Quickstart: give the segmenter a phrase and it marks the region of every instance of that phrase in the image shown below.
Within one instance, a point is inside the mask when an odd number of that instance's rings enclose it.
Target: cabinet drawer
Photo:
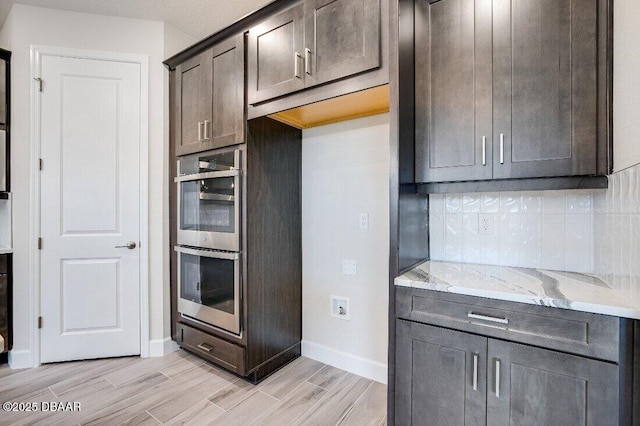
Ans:
[[[450,294],[433,291],[397,287],[397,316],[404,319],[446,327],[538,346],[615,362],[619,361],[620,319],[615,317],[561,309],[494,300],[477,297]]]
[[[244,376],[245,374],[245,348],[233,344],[183,324],[177,324],[177,342],[180,346],[235,373]]]

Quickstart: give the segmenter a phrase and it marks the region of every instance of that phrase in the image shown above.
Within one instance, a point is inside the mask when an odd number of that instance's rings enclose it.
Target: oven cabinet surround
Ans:
[[[244,36],[240,34],[222,41],[209,49],[178,65],[175,71],[175,83],[177,90],[174,112],[176,116],[174,121],[176,140],[176,155],[184,155],[241,143],[245,140],[244,74]]]
[[[240,150],[243,163],[242,192],[241,246],[240,251],[241,269],[241,329],[238,335],[215,328],[180,313],[177,306],[177,255],[172,251],[171,291],[172,297],[173,339],[183,348],[256,383],[283,365],[300,355],[302,332],[302,274],[300,181],[302,131],[265,117],[247,121],[247,142],[236,146]],[[176,194],[174,190],[172,205],[172,246],[176,246]]]
[[[396,362],[395,425],[458,425],[559,424],[614,425],[631,423],[631,391],[633,336],[634,321],[616,317],[452,294],[428,290],[396,287]],[[497,320],[508,320],[508,327]],[[478,315],[477,319],[470,319],[469,314]]]
[[[306,0],[296,6],[263,22],[249,31],[248,46],[248,95],[250,104],[255,104],[300,90],[343,78],[379,67],[381,60],[381,19],[380,0]]]
[[[415,0],[415,34],[416,182],[441,182],[497,179],[605,175],[609,169],[608,155],[610,136],[607,131],[610,110],[608,61],[611,54],[607,31],[610,11],[608,0]]]

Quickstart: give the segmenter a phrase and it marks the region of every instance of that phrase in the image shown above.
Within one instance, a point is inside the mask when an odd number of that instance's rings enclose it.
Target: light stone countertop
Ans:
[[[588,312],[636,319],[640,319],[640,289],[624,291],[613,288],[596,276],[581,273],[512,267],[433,261],[425,261],[395,279],[395,285],[466,295]]]

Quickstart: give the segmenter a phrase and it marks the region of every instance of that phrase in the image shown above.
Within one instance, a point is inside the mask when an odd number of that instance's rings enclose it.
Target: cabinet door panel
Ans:
[[[494,141],[499,142],[502,133],[504,142],[502,164],[499,147],[494,152],[494,178],[510,178],[596,174],[596,142],[597,94],[596,67],[597,55],[596,20],[597,2],[593,0],[494,0]]]
[[[396,387],[396,425],[418,425],[443,426],[472,424],[477,425],[485,424],[486,384],[486,351],[487,339],[473,335],[401,320],[397,320]],[[476,390],[473,389],[474,363],[474,355],[476,356],[477,375]]]
[[[9,317],[8,313],[9,305],[11,302],[8,298],[8,274],[0,274],[0,334],[4,340],[4,346],[0,346],[0,353],[8,351],[9,347]]]
[[[416,177],[418,182],[487,179],[492,177],[491,160],[492,112],[491,4],[480,0],[443,0],[434,3],[424,0],[416,2]]]
[[[372,69],[380,66],[380,0],[308,0],[304,2],[305,32],[305,60],[305,88]]]
[[[208,60],[209,54],[205,52],[179,65],[176,69],[176,80],[178,99],[176,103],[176,124],[179,128],[177,132],[179,139],[176,144],[176,154],[181,155],[192,152],[196,152],[202,141],[203,124],[205,119],[209,119],[211,115],[211,103],[210,64]]]
[[[249,82],[248,93],[249,103],[254,104],[276,97],[296,91],[304,88],[303,72],[304,64],[303,38],[304,34],[303,3],[267,20],[249,31],[248,48]]]
[[[220,147],[244,142],[244,50],[243,35],[239,35],[220,44],[212,49],[210,58],[212,74],[212,107],[211,128],[207,132],[210,148]]]
[[[618,425],[618,367],[613,364],[513,343],[489,339],[488,348],[489,374],[487,398],[487,425],[538,425],[542,424],[555,425],[587,424],[592,425]],[[497,370],[496,360],[500,361],[499,386],[499,396],[496,390]]]

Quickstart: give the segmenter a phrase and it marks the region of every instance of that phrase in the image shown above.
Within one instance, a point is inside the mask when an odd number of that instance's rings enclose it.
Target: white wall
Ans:
[[[640,0],[615,0],[614,5],[614,92],[613,96],[614,108],[613,116],[614,154],[614,170],[619,171],[634,165],[640,163],[640,123],[638,119],[640,108],[640,38]]]
[[[33,240],[30,228],[31,153],[30,146],[30,45],[40,45],[149,55],[149,238],[150,336],[152,341],[151,354],[161,354],[167,342],[169,321],[165,307],[168,303],[168,293],[162,290],[168,286],[168,279],[163,266],[167,261],[168,228],[165,221],[168,215],[166,163],[168,154],[165,127],[166,84],[164,60],[164,23],[53,10],[15,4],[0,33],[0,45],[12,51],[12,127],[11,172],[13,200],[14,262],[14,347],[12,354],[12,366],[33,366],[32,344],[29,340],[29,331],[33,329],[36,312],[30,312],[29,284],[34,265],[30,264],[29,247]]]
[[[382,382],[386,382],[388,301],[388,245],[389,115],[384,114],[310,129],[303,131],[302,152],[302,236],[303,258],[303,355]],[[337,319],[329,315],[330,295],[350,297],[350,320]],[[355,259],[357,263],[357,276],[342,275],[342,259]],[[358,229],[358,215],[365,212],[369,214],[369,229],[365,231]]]

